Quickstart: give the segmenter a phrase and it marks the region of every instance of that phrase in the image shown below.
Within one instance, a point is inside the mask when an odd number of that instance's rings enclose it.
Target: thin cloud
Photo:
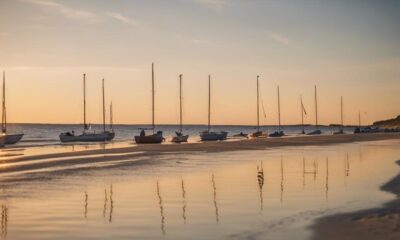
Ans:
[[[215,11],[220,11],[225,7],[228,5],[228,0],[189,0],[193,2],[201,5]]]
[[[268,35],[269,38],[280,44],[288,46],[292,46],[292,42],[286,37],[279,33],[275,32],[269,32]]]
[[[66,6],[56,1],[50,0],[25,0],[23,1],[28,2],[42,7],[51,9],[56,11],[62,15],[63,16],[70,19],[82,20],[91,23],[97,22],[98,20],[97,15],[91,12],[86,11],[77,9],[74,9]]]
[[[115,12],[107,12],[107,15],[113,18],[114,19],[126,24],[137,27],[138,26],[140,26],[140,23],[137,21],[131,18],[125,16],[119,13]]]

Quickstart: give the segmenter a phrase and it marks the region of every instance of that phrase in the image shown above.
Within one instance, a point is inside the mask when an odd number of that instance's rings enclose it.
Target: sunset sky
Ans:
[[[101,79],[106,78],[106,102],[114,101],[114,122],[119,123],[147,123],[151,121],[151,63],[155,62],[156,90],[156,122],[161,123],[176,123],[179,119],[178,77],[182,72],[184,84],[184,123],[201,124],[207,122],[207,75],[212,74],[212,124],[256,124],[256,76],[260,75],[260,92],[265,108],[267,117],[260,120],[262,124],[277,124],[277,85],[280,85],[282,124],[295,124],[300,122],[300,110],[299,99],[302,94],[307,113],[306,123],[314,123],[313,91],[315,83],[318,87],[320,124],[340,123],[340,95],[344,98],[345,124],[354,124],[358,122],[358,110],[362,112],[363,124],[400,115],[400,1],[354,1],[210,0],[103,0],[0,0],[0,71],[6,70],[7,90],[7,114],[9,122],[38,123],[82,123],[82,74],[87,73],[88,119],[92,123],[101,121]]]

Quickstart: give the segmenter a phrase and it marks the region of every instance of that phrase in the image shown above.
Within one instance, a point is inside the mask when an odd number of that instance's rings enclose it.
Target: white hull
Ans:
[[[110,141],[115,137],[115,133],[106,131],[107,132],[97,133],[84,133],[80,135],[73,135],[65,133],[60,134],[60,141],[63,142],[99,142]]]
[[[201,133],[200,134],[201,141],[211,141],[226,140],[228,133],[223,131],[221,132],[213,132],[205,131]]]
[[[24,134],[6,134],[5,137],[5,144],[14,144],[20,141],[22,138]]]
[[[189,135],[181,135],[179,136],[174,136],[171,141],[172,142],[176,143],[187,142]]]

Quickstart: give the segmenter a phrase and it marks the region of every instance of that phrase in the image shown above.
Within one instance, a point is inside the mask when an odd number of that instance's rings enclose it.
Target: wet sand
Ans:
[[[325,217],[318,220],[312,227],[314,231],[313,239],[336,240],[336,239],[347,240],[354,239],[373,240],[384,239],[391,240],[400,239],[400,175],[398,175],[389,182],[381,187],[382,190],[396,194],[396,199],[383,205],[381,208],[370,209],[351,213],[341,214]],[[396,163],[400,165],[400,160]]]
[[[128,144],[122,147],[111,144],[103,144],[100,148],[76,151],[72,151],[66,147],[65,151],[51,154],[46,153],[46,147],[43,147],[43,154],[18,156],[2,160],[2,168],[0,168],[0,173],[12,173],[24,171],[40,170],[46,168],[55,168],[70,167],[76,165],[99,163],[115,163],[127,160],[132,161],[140,160],[144,157],[148,157],[171,153],[210,152],[236,151],[251,150],[262,150],[279,147],[302,146],[314,146],[334,144],[340,144],[365,141],[373,141],[395,139],[400,139],[400,133],[376,133],[372,134],[352,134],[334,135],[304,136],[258,139],[246,139],[234,141],[216,142],[189,143],[183,144],[156,144],[144,145]],[[68,147],[74,145],[64,145]]]

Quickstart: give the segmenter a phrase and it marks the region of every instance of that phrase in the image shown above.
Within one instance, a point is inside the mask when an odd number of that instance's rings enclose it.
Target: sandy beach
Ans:
[[[352,213],[334,215],[319,219],[312,228],[315,233],[313,239],[323,239],[327,240],[334,239],[341,239],[345,240],[349,239],[359,239],[372,240],[385,239],[389,240],[400,239],[400,174],[381,187],[381,190],[390,192],[396,195],[396,199],[383,205],[382,207],[378,208],[365,210]],[[396,163],[400,165],[400,160]]]
[[[355,142],[376,141],[394,139],[400,139],[400,133],[376,133],[372,134],[354,134],[332,135],[308,136],[258,139],[246,139],[234,141],[216,142],[208,142],[181,144],[137,145],[133,144],[129,144],[124,147],[112,146],[112,144],[103,144],[100,148],[76,151],[66,150],[62,152],[47,154],[48,153],[18,156],[4,160],[5,165],[0,169],[0,173],[9,173],[34,170],[53,167],[63,167],[81,164],[96,163],[101,163],[137,159],[154,155],[173,153],[208,152],[238,151],[271,149],[279,147],[302,146],[319,146],[333,144],[341,144]],[[72,145],[63,145],[67,147]]]

